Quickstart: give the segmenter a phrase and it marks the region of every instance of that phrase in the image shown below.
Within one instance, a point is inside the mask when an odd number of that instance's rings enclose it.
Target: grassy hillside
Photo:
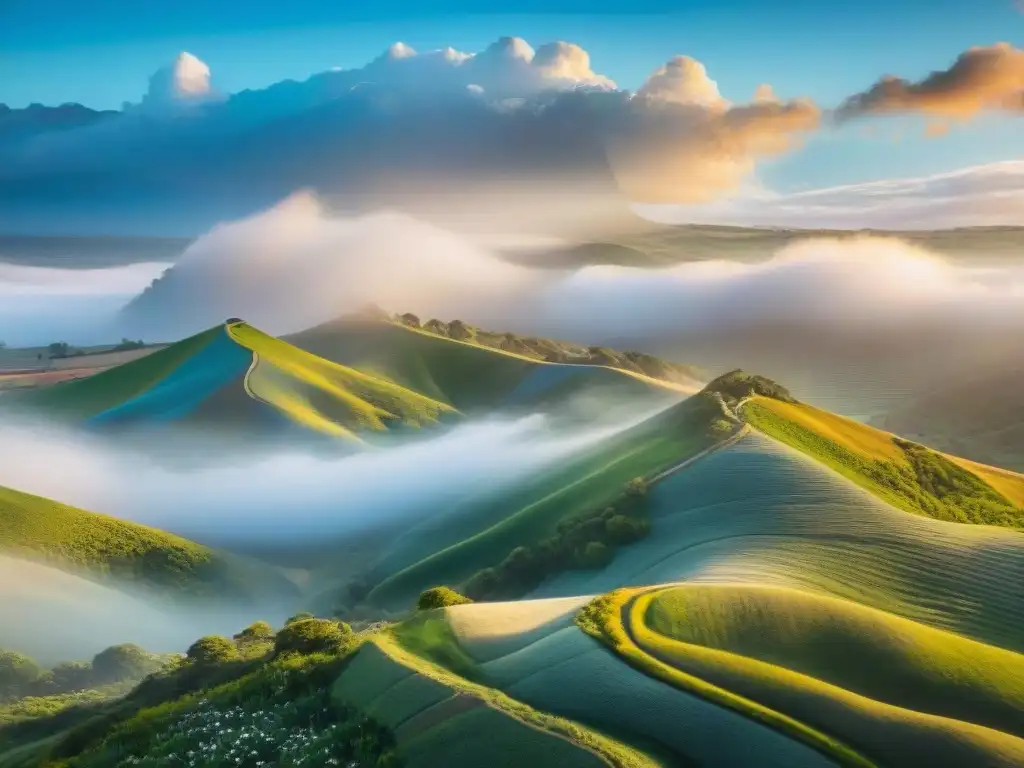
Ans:
[[[266,588],[271,596],[287,592],[287,582],[260,567],[230,558],[195,543],[159,530],[64,505],[39,497],[0,487],[0,552],[41,562],[97,580],[141,588],[173,598],[185,597],[252,599]]]
[[[788,403],[765,397],[756,397],[743,407],[744,418],[761,431],[808,454],[899,508],[945,520],[1024,528],[1024,507],[1015,501],[1024,489],[1024,477],[1000,473],[997,482],[1010,493],[1010,498],[987,482],[987,478],[939,453],[873,428],[800,403]]]
[[[430,633],[433,616],[415,618],[408,626],[398,628],[397,635],[381,634],[364,645],[334,686],[332,696],[382,722],[395,733],[399,754],[408,766],[452,765],[457,766],[495,765],[500,766],[540,765],[649,767],[661,764],[643,753],[578,724],[538,710],[501,694],[495,689],[474,682],[406,649],[405,645],[424,648],[424,633]]]
[[[115,407],[143,393],[170,375],[183,364],[214,341],[222,331],[218,326],[151,354],[89,377],[61,383],[12,396],[11,403],[42,407],[56,414],[81,419],[88,418]]]
[[[1017,765],[1024,757],[1024,740],[1019,738],[1024,687],[1024,657],[848,603],[788,590],[740,585],[710,587],[689,585],[682,587],[619,591],[595,601],[581,614],[583,625],[630,663],[651,676],[735,710],[830,753],[842,764],[927,765]]]
[[[253,363],[244,380],[245,390],[251,397],[276,409],[293,421],[315,431],[337,436],[352,436],[362,430],[383,430],[396,425],[415,427],[433,424],[442,418],[456,415],[454,408],[394,383],[331,362],[263,333],[244,323],[228,325],[228,336],[253,354]]]
[[[356,317],[342,319],[284,338],[287,342],[323,358],[372,374],[466,412],[487,411],[507,403],[527,405],[584,392],[603,392],[623,398],[663,397],[691,393],[695,387],[654,379],[639,372],[619,370],[600,365],[573,364],[562,367],[542,361],[537,354],[524,354],[479,344],[470,339],[458,339],[385,319]]]
[[[445,609],[454,642],[478,664],[480,679],[533,706],[571,718],[614,734],[621,740],[647,749],[652,754],[664,754],[672,765],[824,766],[833,764],[827,758],[804,745],[738,713],[655,680],[622,661],[572,623],[575,615],[588,598],[468,605]]]
[[[515,547],[533,545],[555,533],[560,522],[588,512],[604,509],[621,495],[624,485],[635,478],[650,478],[725,439],[736,427],[725,419],[719,402],[707,393],[685,400],[644,422],[609,439],[585,455],[551,471],[501,497],[466,503],[437,520],[428,521],[408,534],[416,543],[406,551],[420,557],[401,568],[401,556],[385,557],[371,577],[377,584],[369,599],[382,606],[400,608],[410,604],[421,590],[436,584],[461,584],[481,569],[499,565]]]
[[[539,361],[610,367],[654,378],[691,386],[703,378],[702,373],[693,367],[670,362],[648,354],[633,351],[621,352],[604,347],[586,346],[550,339],[487,331],[456,320],[449,322],[431,319],[421,324],[419,318],[410,313],[396,317],[399,322],[411,328],[424,330],[439,336],[516,354]]]
[[[944,381],[932,390],[879,417],[876,423],[884,428],[946,451],[978,461],[1024,472],[1024,395],[1020,383],[1024,378],[1024,359],[1004,359],[996,370],[976,372],[959,380]]]
[[[533,593],[536,598],[605,593],[618,587],[685,581],[720,583],[759,583],[790,586],[852,600],[905,618],[1019,652],[1024,649],[1024,539],[1018,531],[942,521],[898,509],[808,456],[758,432],[747,433],[734,443],[648,488],[651,535],[625,549],[602,571],[567,573],[546,583]]]
[[[232,432],[275,432],[291,426],[334,437],[355,438],[359,432],[426,426],[457,414],[453,407],[381,378],[325,360],[263,333],[240,321],[211,329],[141,359],[114,368],[89,378],[63,383],[16,396],[12,404],[38,407],[48,413],[104,427],[149,426],[183,426]]]

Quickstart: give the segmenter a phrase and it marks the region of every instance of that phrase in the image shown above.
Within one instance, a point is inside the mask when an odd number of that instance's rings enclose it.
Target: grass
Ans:
[[[85,419],[117,406],[143,393],[169,375],[190,358],[216,339],[222,328],[218,326],[153,353],[85,378],[60,383],[53,386],[10,395],[11,404],[43,408],[56,415],[78,419]]]
[[[744,418],[761,431],[813,457],[900,509],[949,521],[1024,528],[1024,508],[1003,495],[977,474],[938,453],[872,428],[803,404],[783,403],[769,398],[757,397],[743,407]]]
[[[1014,765],[1024,758],[1024,717],[1024,656],[989,646],[852,603],[788,589],[750,585],[689,585],[643,591],[622,602],[629,636],[643,652],[689,675],[781,712],[809,726],[835,736],[881,764]]]
[[[532,706],[597,727],[614,737],[675,766],[706,765],[758,765],[776,768],[832,765],[824,756],[743,716],[644,675],[573,625],[575,610],[562,599],[485,605],[476,604],[447,610],[460,642],[481,661],[481,671],[489,683]],[[492,643],[481,646],[473,638],[494,635],[496,631],[506,634],[499,648]],[[589,599],[575,600],[575,608]],[[507,612],[508,622],[500,617]]]
[[[877,700],[906,708],[984,725],[1024,737],[1024,655],[985,644],[848,601],[787,588],[755,585],[690,585],[659,590],[646,599],[645,624],[655,632],[678,641],[737,654],[787,668]]]
[[[761,723],[811,747],[844,766],[873,766],[876,764],[840,741],[789,716],[699,678],[661,660],[648,652],[633,639],[637,629],[632,604],[639,593],[635,590],[619,590],[595,599],[580,611],[578,624],[581,629],[607,645],[624,660],[648,675]]]
[[[171,596],[247,598],[253,589],[268,585],[269,573],[256,574],[257,567],[230,560],[211,549],[160,530],[68,506],[40,497],[0,487],[0,552],[36,560],[58,568],[85,575],[97,581],[111,580],[143,587]]]
[[[480,765],[503,759],[497,744],[515,745],[509,759],[519,759],[508,765],[521,765],[522,754],[550,755],[545,762],[555,759],[557,765],[608,765],[637,768],[659,764],[644,754],[577,723],[535,709],[485,685],[467,679],[415,651],[425,651],[435,659],[460,659],[457,665],[465,672],[470,669],[460,664],[472,663],[449,631],[442,630],[443,614],[439,609],[415,618],[411,624],[373,637],[334,686],[332,695],[346,701],[371,700],[362,706],[374,707],[394,687],[408,688],[410,675],[422,676],[448,688],[455,699],[462,699],[456,707],[452,698],[430,705],[435,696],[423,697],[424,708],[419,715],[402,712],[408,717],[396,728],[400,755],[419,764]],[[497,741],[479,737],[493,732]],[[469,717],[469,711],[491,713]],[[447,705],[454,716],[444,716]]]
[[[437,335],[427,331],[380,319],[342,319],[284,338],[288,342],[318,356],[387,380],[465,412],[486,411],[504,405],[515,390],[532,375],[539,371],[560,369],[558,364],[541,362],[534,357]],[[597,366],[582,366],[584,375],[574,377],[571,386],[553,391],[541,387],[535,395],[567,397],[596,385],[623,386],[632,396],[690,392],[676,385],[631,372]],[[518,404],[525,405],[534,402],[532,398]]]
[[[482,505],[477,513],[477,531],[384,579],[370,594],[370,601],[386,607],[406,607],[424,589],[437,584],[458,585],[482,568],[498,565],[515,547],[533,544],[555,533],[559,521],[604,507],[619,497],[626,483],[636,477],[649,477],[700,452],[720,439],[719,435],[710,433],[711,426],[721,414],[718,404],[708,397],[695,396],[609,440],[590,453],[488,504]]]
[[[456,411],[451,406],[394,383],[316,356],[286,342],[267,335],[243,323],[228,325],[228,333],[232,339],[255,354],[255,362],[246,379],[247,391],[258,400],[276,408],[294,421],[316,431],[335,436],[350,437],[363,430],[383,430],[396,425],[415,427],[431,425],[446,417],[456,416]]]

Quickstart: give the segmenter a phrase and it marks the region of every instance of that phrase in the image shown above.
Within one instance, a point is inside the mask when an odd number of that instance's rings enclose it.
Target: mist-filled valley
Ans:
[[[449,11],[297,3],[201,9],[99,0],[87,9],[21,4],[0,25],[4,65],[19,76],[0,78],[0,768],[475,768],[1020,767],[1024,761],[1024,162],[1020,158],[1024,50],[997,38],[1020,21],[1014,4],[977,5],[967,21],[917,2],[850,7],[650,6]]]

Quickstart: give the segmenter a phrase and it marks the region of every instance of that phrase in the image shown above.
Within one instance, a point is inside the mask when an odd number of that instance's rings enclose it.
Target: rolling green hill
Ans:
[[[453,408],[393,383],[317,357],[267,335],[242,322],[229,322],[148,356],[90,377],[23,393],[11,400],[12,405],[39,409],[55,416],[82,420],[101,428],[184,426],[269,433],[292,426],[323,435],[359,440],[359,433],[428,426],[458,415]]]
[[[514,340],[511,351],[499,345],[509,339],[504,335],[479,333],[473,328],[462,325],[464,332],[452,337],[452,324],[427,324],[439,332],[384,318],[358,316],[343,318],[284,338],[291,344],[326,359],[375,375],[468,413],[512,406],[526,406],[563,401],[576,394],[605,394],[609,397],[664,400],[695,392],[699,385],[681,372],[690,370],[651,359],[644,368],[610,349],[595,359],[585,350],[587,363],[569,354],[577,347],[544,340]],[[651,377],[650,373],[672,376],[676,380]],[[545,356],[557,357],[557,362],[545,362]],[[629,369],[614,366],[629,363]]]
[[[0,488],[0,553],[35,561],[113,586],[122,586],[175,600],[195,598],[226,599],[253,602],[259,599],[294,596],[294,587],[268,567],[230,556],[162,531],[104,515],[85,511],[6,488]]]
[[[969,464],[873,428],[803,404],[757,396],[743,406],[743,417],[764,433],[801,451],[844,475],[882,499],[900,508],[944,520],[1024,528],[1024,476]]]
[[[637,425],[612,436],[578,458],[549,471],[499,497],[487,496],[470,500],[411,529],[382,554],[367,576],[374,586],[368,600],[384,607],[397,608],[408,605],[420,591],[435,584],[461,584],[483,569],[499,565],[515,548],[540,544],[559,530],[559,524],[587,513],[603,510],[620,498],[627,483],[637,478],[652,478],[733,437],[740,427],[728,419],[719,401],[710,393],[702,393],[676,404]]]

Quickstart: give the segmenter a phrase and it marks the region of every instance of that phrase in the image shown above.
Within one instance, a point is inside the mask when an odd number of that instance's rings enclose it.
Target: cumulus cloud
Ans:
[[[669,224],[714,224],[803,228],[923,230],[981,226],[1017,226],[1024,223],[1024,161],[1004,161],[925,177],[890,179],[787,194],[760,193],[705,205],[691,206],[657,205],[635,206],[637,213],[652,221]]]
[[[402,208],[438,220],[460,216],[472,222],[519,219],[516,226],[557,231],[576,226],[586,208],[590,226],[607,221],[611,203],[709,200],[742,183],[759,159],[787,151],[818,124],[818,109],[805,100],[781,101],[763,86],[748,105],[726,102],[700,62],[684,57],[671,60],[633,95],[594,69],[586,50],[563,40],[532,48],[525,40],[507,37],[472,55],[449,48],[421,53],[398,43],[362,68],[323,72],[302,82],[286,81],[261,90],[244,91],[214,105],[208,68],[185,54],[155,77],[143,103],[154,110],[134,109],[96,129],[41,136],[13,153],[0,144],[0,195],[7,216],[37,216],[40,207],[54,220],[109,217],[111,211],[129,211],[134,223],[148,210],[156,217],[187,216],[200,223],[195,232],[242,210],[253,211],[300,188],[313,188],[348,209]],[[162,104],[176,114],[195,102],[206,107],[186,110],[190,120],[152,120]]]
[[[1004,41],[990,46],[972,47],[961,54],[949,68],[933,72],[923,79],[915,82],[891,75],[882,78],[867,90],[852,96],[843,103],[835,115],[841,121],[863,116],[899,113],[923,113],[934,117],[968,119],[984,111],[1024,112],[1024,51]]]
[[[211,71],[205,63],[191,53],[181,52],[173,62],[159,69],[150,77],[148,89],[142,100],[142,107],[154,110],[165,110],[206,103],[217,100],[222,97],[211,87]]]
[[[625,117],[608,141],[609,159],[624,194],[636,203],[699,203],[709,201],[739,187],[749,177],[759,159],[783,153],[797,144],[801,136],[818,128],[821,111],[809,100],[780,101],[768,85],[759,86],[751,103],[735,105],[724,99],[700,62],[688,57],[676,57],[654,72],[628,104]]]

